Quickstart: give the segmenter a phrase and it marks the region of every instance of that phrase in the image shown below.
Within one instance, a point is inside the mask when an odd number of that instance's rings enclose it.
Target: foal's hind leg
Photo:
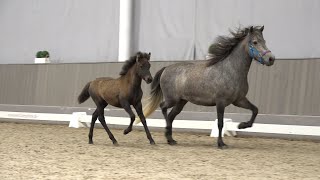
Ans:
[[[246,122],[241,122],[238,126],[239,129],[244,129],[249,127],[253,127],[252,126],[258,113],[258,108],[254,105],[245,97],[240,100],[233,103],[235,106],[240,107],[247,109],[250,109],[252,111],[252,115],[250,120]]]
[[[99,120],[101,124],[108,134],[109,137],[114,145],[118,145],[118,144],[117,140],[116,140],[108,127],[104,117],[104,108],[109,104],[105,103],[104,105],[98,108],[97,108],[99,112]]]
[[[93,135],[93,131],[95,123],[98,117],[98,112],[96,109],[92,115],[92,118],[90,128],[88,138],[89,136],[89,144],[93,144],[93,139],[92,141]]]

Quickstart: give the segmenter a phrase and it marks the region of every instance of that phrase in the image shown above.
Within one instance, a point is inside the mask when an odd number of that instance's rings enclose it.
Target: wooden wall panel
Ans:
[[[76,99],[83,87],[87,82],[96,78],[106,76],[117,77],[123,63],[89,63],[87,64],[55,64],[33,65],[0,65],[0,104],[40,105],[47,106],[71,106],[94,107],[92,100],[88,101],[81,105],[78,105]],[[249,73],[249,90],[248,97],[253,103],[259,107],[259,113],[266,114],[310,115],[320,115],[320,59],[313,60],[278,60],[272,67],[262,66],[254,62],[253,63]],[[205,107],[187,104],[184,111],[215,111],[215,107]],[[161,68],[176,62],[152,62],[152,67],[151,71],[153,75]],[[231,113],[250,112],[250,111],[237,108],[231,105],[226,111]],[[149,86],[143,83],[143,88],[146,96],[149,91]]]

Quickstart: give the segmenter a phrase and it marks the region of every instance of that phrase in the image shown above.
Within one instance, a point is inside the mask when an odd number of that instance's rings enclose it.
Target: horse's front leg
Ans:
[[[223,132],[222,131],[224,123],[223,119],[224,117],[224,112],[225,106],[221,104],[217,104],[216,106],[217,110],[218,124],[219,133],[218,142],[218,148],[223,149],[224,147],[228,147],[227,146],[223,141],[222,138],[222,134]]]
[[[140,100],[139,102],[138,102],[134,105],[134,109],[135,108],[138,115],[144,127],[147,137],[152,145],[155,144],[155,143],[148,128],[145,118],[144,113],[143,115],[142,104]],[[132,120],[130,125],[132,126],[133,121]]]
[[[258,113],[258,108],[254,105],[245,97],[233,103],[235,106],[247,109],[250,109],[252,111],[252,115],[250,120],[246,122],[241,122],[238,126],[239,129],[244,129],[249,127],[253,127],[252,126]]]

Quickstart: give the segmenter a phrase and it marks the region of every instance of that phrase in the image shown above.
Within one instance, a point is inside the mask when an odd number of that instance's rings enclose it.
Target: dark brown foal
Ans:
[[[92,98],[97,107],[93,114],[89,134],[89,144],[93,144],[93,130],[97,117],[108,134],[110,139],[112,140],[113,144],[117,145],[117,141],[109,129],[105,121],[104,112],[104,108],[109,104],[116,107],[123,108],[129,115],[131,119],[130,125],[124,130],[124,134],[127,134],[132,131],[132,126],[135,119],[135,115],[132,110],[130,106],[131,104],[135,108],[138,115],[143,125],[151,145],[155,143],[148,129],[142,109],[142,105],[141,101],[143,94],[141,87],[142,79],[148,83],[148,84],[152,82],[152,77],[150,71],[150,59],[151,53],[146,53],[138,52],[137,54],[125,62],[120,73],[121,76],[119,78],[115,79],[108,77],[97,78],[97,79],[86,84],[78,98],[78,102],[82,103],[90,97]]]

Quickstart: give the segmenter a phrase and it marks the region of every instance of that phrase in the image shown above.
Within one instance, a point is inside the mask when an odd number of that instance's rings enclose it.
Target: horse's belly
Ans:
[[[198,91],[192,90],[194,91],[188,91],[191,89],[187,89],[189,90],[185,90],[182,94],[182,96],[181,98],[186,100],[194,104],[206,106],[214,106],[216,104],[215,97],[215,93],[210,93],[207,91]]]
[[[216,102],[212,99],[200,99],[190,98],[189,102],[190,102],[197,105],[208,106],[215,106],[216,104]]]
[[[188,88],[187,87],[182,98],[190,102],[197,105],[210,106],[215,106],[217,102],[224,104],[225,106],[229,105],[236,100],[238,96],[236,90],[231,88],[228,89],[207,87],[208,88],[199,89],[191,91],[190,92]]]

